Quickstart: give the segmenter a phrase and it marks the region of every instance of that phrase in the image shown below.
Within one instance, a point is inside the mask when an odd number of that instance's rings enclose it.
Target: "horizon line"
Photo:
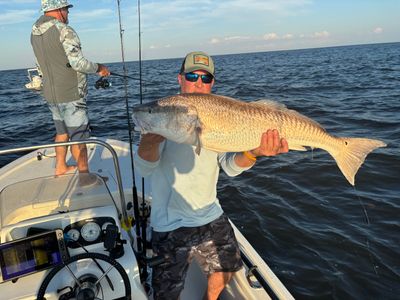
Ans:
[[[333,46],[317,47],[302,48],[292,49],[266,50],[268,51],[243,52],[238,53],[218,54],[213,54],[210,56],[214,57],[220,56],[235,55],[244,54],[267,53],[273,52],[292,51],[306,50],[319,49],[331,48],[344,47],[364,46],[368,45],[389,44],[393,44],[400,43],[400,41],[395,41],[397,42],[389,42],[371,43],[357,44],[337,45]],[[155,58],[142,60],[142,62],[145,61],[164,60],[175,59],[179,59],[184,57],[170,57],[168,58]],[[22,70],[26,69],[26,66],[25,68],[7,69],[0,69],[0,72],[7,71],[11,71]],[[122,61],[115,61],[111,62],[102,62],[102,64],[111,64],[122,63]],[[135,60],[125,61],[125,63],[135,62],[139,62],[139,59]],[[30,68],[32,67],[27,67]]]

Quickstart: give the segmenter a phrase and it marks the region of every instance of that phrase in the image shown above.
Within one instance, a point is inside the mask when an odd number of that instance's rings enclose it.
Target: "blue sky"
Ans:
[[[202,50],[214,55],[223,54],[321,47],[331,46],[400,41],[400,0],[237,0],[204,0],[200,1],[178,0],[141,0],[142,56],[143,60],[150,59],[182,57],[189,51]],[[89,59],[98,62],[118,62],[121,58],[117,6],[117,0],[69,0],[74,6],[70,11],[70,25],[77,31],[82,43],[84,55]],[[41,13],[39,0],[0,0],[0,25],[1,43],[0,70],[30,67],[34,65],[34,58],[30,43],[31,26]],[[125,58],[129,60],[138,60],[138,21],[136,0],[121,0],[121,14],[124,30]]]

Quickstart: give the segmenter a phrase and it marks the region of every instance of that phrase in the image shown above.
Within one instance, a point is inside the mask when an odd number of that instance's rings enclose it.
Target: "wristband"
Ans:
[[[257,160],[256,157],[249,152],[248,151],[244,151],[243,154],[245,156],[250,160],[252,161],[256,161]]]

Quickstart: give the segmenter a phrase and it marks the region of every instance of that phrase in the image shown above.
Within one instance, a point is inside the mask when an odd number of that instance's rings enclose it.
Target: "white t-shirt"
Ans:
[[[234,161],[235,153],[218,153],[201,148],[200,156],[195,153],[195,147],[187,144],[178,144],[169,140],[167,140],[160,144],[160,159],[155,162],[149,162],[142,159],[135,153],[134,161],[135,167],[143,177],[150,177],[152,195],[151,214],[151,224],[154,230],[160,232],[170,231],[182,227],[195,227],[204,225],[217,219],[223,212],[217,197],[217,184],[220,166],[228,176],[235,176],[250,168],[240,168]]]

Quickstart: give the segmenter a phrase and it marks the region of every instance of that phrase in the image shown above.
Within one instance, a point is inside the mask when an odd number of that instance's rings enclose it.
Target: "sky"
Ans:
[[[400,42],[400,0],[213,0],[194,1],[190,0],[140,0],[142,60],[184,57],[187,52],[198,50],[205,51],[212,55],[298,49],[361,44],[393,42]],[[121,45],[118,18],[117,0],[69,0],[75,6],[69,10],[69,23],[79,35],[85,57],[92,61],[105,63],[121,61]],[[0,0],[0,28],[1,40],[0,70],[34,67],[35,59],[30,43],[30,34],[32,25],[41,14],[39,0]],[[124,50],[126,61],[138,60],[139,38],[137,0],[120,0]]]

